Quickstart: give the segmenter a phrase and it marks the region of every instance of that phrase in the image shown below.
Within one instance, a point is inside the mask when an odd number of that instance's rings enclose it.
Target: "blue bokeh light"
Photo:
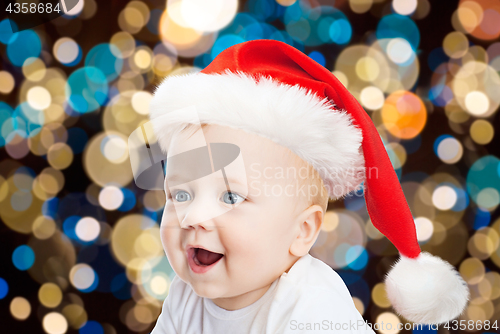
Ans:
[[[500,163],[500,159],[492,155],[487,155],[475,161],[469,170],[466,179],[467,191],[474,202],[477,203],[480,192],[487,188],[491,188],[500,193],[500,178],[498,172],[498,164]]]
[[[405,39],[409,42],[413,49],[413,50],[417,50],[420,42],[420,33],[418,28],[414,21],[409,17],[397,14],[391,14],[383,17],[379,22],[377,26],[376,32],[376,36],[378,39],[391,38],[397,38],[397,37]]]
[[[8,40],[7,49],[7,55],[11,63],[19,67],[23,65],[26,59],[33,57],[37,57],[40,55],[42,48],[40,37],[32,30],[25,30],[12,34],[14,35]]]
[[[0,277],[0,299],[3,299],[8,294],[9,288],[8,284],[5,279],[4,279]]]
[[[121,188],[121,190],[124,196],[124,199],[121,205],[117,210],[122,212],[126,212],[132,209],[136,204],[136,197],[134,193],[130,190],[126,188]]]
[[[99,68],[93,67],[83,67],[73,72],[68,78],[65,91],[69,104],[74,110],[80,113],[85,113],[93,111],[97,109],[106,102],[108,91],[107,79],[104,73]]]
[[[0,42],[4,44],[8,44],[10,40],[13,36],[14,34],[12,30],[11,23],[12,23],[17,26],[15,22],[11,22],[9,19],[5,19],[0,22]]]
[[[123,59],[116,56],[122,53],[115,45],[106,43],[102,43],[95,46],[89,51],[85,59],[85,67],[91,67],[98,68],[101,72],[106,78],[108,82],[110,82],[117,78],[121,71],[123,67]]]
[[[104,334],[104,330],[101,324],[95,321],[91,320],[89,321],[87,321],[79,330],[79,334]]]
[[[322,53],[318,51],[312,51],[308,56],[320,64],[320,65],[325,66],[326,64],[326,60]]]
[[[225,35],[216,40],[211,50],[211,55],[212,59],[213,59],[223,51],[228,48],[232,46],[246,41],[241,37],[237,35]]]
[[[347,19],[339,19],[334,21],[331,25],[329,29],[329,35],[333,42],[340,45],[344,45],[350,42],[352,35],[352,29],[351,25]]]
[[[350,247],[346,253],[346,262],[349,268],[353,269],[354,270],[358,270],[362,269],[367,266],[368,260],[368,254],[366,250],[363,246],[359,245],[355,245],[351,247]]]
[[[18,269],[23,271],[28,269],[31,268],[34,263],[35,259],[35,254],[31,247],[30,247],[26,245],[21,245],[15,249],[12,255],[12,259],[14,266]]]

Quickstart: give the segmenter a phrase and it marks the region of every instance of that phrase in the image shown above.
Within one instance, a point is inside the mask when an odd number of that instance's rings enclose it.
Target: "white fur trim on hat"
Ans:
[[[457,318],[465,308],[469,299],[469,290],[467,285],[460,275],[451,264],[438,257],[422,251],[416,259],[408,258],[402,255],[387,275],[385,280],[387,295],[397,313],[414,323],[429,324],[440,324]]]
[[[333,109],[331,103],[326,99],[322,100],[315,94],[302,87],[283,84],[263,76],[258,80],[243,73],[227,72],[223,74],[190,73],[186,75],[166,77],[155,90],[150,106],[150,116],[161,150],[166,153],[175,127],[183,126],[192,122],[192,118],[172,111],[194,106],[201,124],[215,124],[233,127],[263,136],[289,149],[314,167],[322,178],[331,198],[336,199],[341,198],[357,188],[364,179],[364,159],[361,146],[362,138],[362,131],[352,124],[349,114],[345,111]]]

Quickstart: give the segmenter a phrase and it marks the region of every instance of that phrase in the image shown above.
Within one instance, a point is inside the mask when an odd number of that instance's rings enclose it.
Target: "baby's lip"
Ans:
[[[187,262],[192,272],[196,274],[203,274],[207,272],[212,268],[218,264],[225,254],[213,252],[204,247],[200,245],[188,245],[186,252]]]
[[[224,255],[224,253],[222,252],[217,252],[210,249],[206,247],[199,245],[192,245],[190,244],[186,246],[186,251],[188,252],[192,249],[200,248],[213,253],[216,253]]]

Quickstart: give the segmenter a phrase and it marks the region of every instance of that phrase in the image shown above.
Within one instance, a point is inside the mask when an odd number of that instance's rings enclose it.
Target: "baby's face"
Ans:
[[[168,153],[166,183],[165,189],[167,200],[161,223],[162,243],[171,266],[181,279],[191,285],[197,295],[215,300],[216,304],[237,307],[247,295],[270,284],[293,265],[297,257],[290,253],[290,247],[298,232],[297,215],[308,206],[306,201],[297,201],[295,194],[296,181],[292,176],[274,177],[277,170],[290,168],[284,157],[285,149],[268,139],[236,129],[215,125],[210,125],[190,136],[182,132],[173,137]],[[170,159],[205,145],[205,143],[230,143],[238,146],[242,156],[224,169],[226,181],[221,170],[192,181],[195,171],[203,162]]]

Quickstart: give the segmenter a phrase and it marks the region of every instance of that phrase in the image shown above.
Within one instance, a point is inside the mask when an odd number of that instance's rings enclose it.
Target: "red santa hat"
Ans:
[[[195,105],[200,123],[216,124],[239,128],[268,138],[289,149],[314,167],[321,176],[332,200],[342,198],[364,182],[364,194],[367,210],[374,226],[392,242],[400,253],[400,257],[385,278],[387,295],[397,313],[415,323],[436,324],[445,322],[460,316],[467,304],[470,295],[467,285],[452,265],[436,256],[421,251],[417,240],[415,223],[398,179],[379,134],[371,119],[358,102],[331,72],[298,50],[282,42],[271,40],[254,40],[233,46],[222,52],[201,72],[178,76],[166,77],[157,87],[150,105],[150,117],[161,148],[166,152],[172,132],[172,126],[193,123],[190,115],[171,112]]]

